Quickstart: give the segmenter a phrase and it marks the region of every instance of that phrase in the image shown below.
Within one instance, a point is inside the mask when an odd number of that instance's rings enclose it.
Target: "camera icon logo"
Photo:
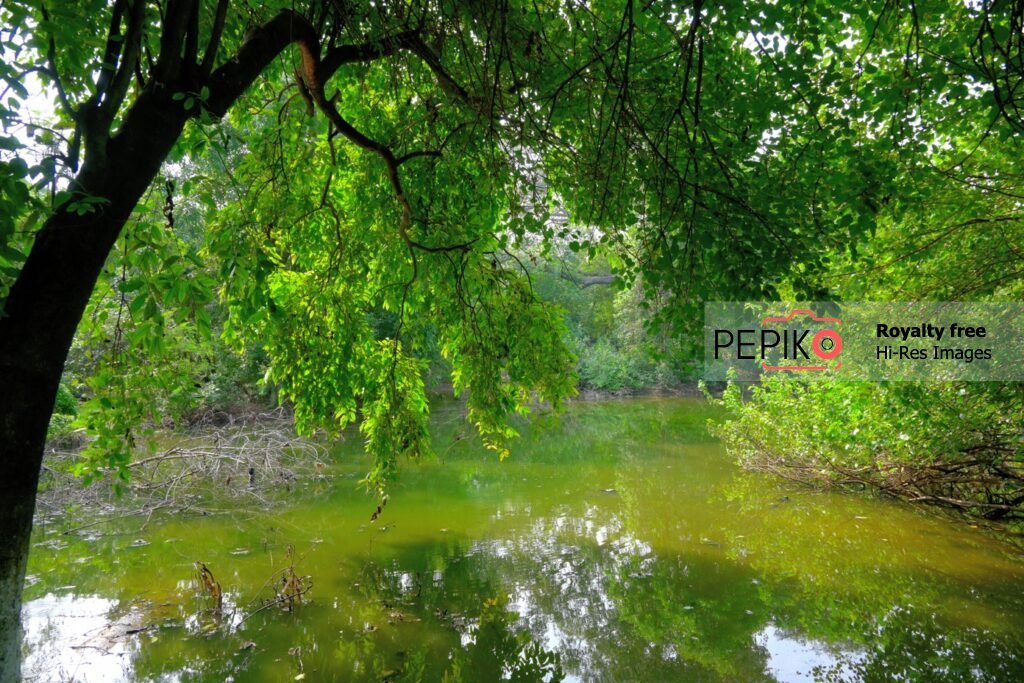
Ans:
[[[794,309],[784,316],[763,318],[761,325],[763,330],[771,323],[781,324],[792,323],[797,316],[807,316],[812,324],[818,323],[822,328],[815,331],[810,343],[811,351],[817,358],[811,358],[803,345],[807,336],[811,334],[811,329],[795,330],[787,328],[782,331],[782,337],[784,341],[782,359],[784,363],[772,364],[762,361],[762,368],[767,371],[815,371],[838,370],[842,365],[841,360],[830,367],[828,362],[838,358],[843,348],[842,336],[835,330],[824,325],[831,323],[836,326],[843,324],[839,318],[827,316],[820,316],[810,309]],[[772,328],[773,334],[780,334]]]

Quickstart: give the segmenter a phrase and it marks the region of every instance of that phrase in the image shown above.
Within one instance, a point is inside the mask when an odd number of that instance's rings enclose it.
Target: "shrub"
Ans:
[[[944,384],[841,382],[801,382],[773,378],[753,388],[745,399],[738,385],[730,384],[718,402],[728,409],[731,419],[712,428],[741,463],[750,468],[768,470],[791,479],[811,484],[870,487],[917,502],[936,504],[991,519],[1024,520],[1024,391],[1016,385],[949,383]]]
[[[61,440],[71,435],[74,430],[73,426],[78,412],[78,402],[65,384],[61,383],[58,388],[53,414],[50,419],[47,434],[47,441]]]

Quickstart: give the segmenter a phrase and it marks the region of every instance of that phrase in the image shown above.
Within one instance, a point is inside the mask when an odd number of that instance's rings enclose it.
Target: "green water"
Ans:
[[[981,531],[866,496],[810,492],[737,469],[705,431],[709,408],[696,399],[649,399],[573,405],[560,419],[542,418],[520,438],[511,458],[500,464],[467,435],[457,405],[435,410],[437,461],[405,466],[381,520],[368,522],[375,505],[355,484],[368,465],[354,440],[338,448],[330,482],[306,486],[291,504],[274,509],[152,522],[140,533],[141,520],[121,520],[118,535],[106,524],[80,534],[60,535],[60,530],[89,521],[83,513],[37,530],[26,597],[27,678],[42,681],[327,681],[438,680],[763,681],[839,680],[1024,681],[1024,557]],[[313,583],[306,603],[289,614],[274,606],[240,620],[274,593],[264,585],[274,571],[285,566],[288,545],[294,546],[296,569]],[[203,560],[225,588],[224,608],[219,614],[197,593],[193,567]],[[126,625],[143,630],[122,638]]]

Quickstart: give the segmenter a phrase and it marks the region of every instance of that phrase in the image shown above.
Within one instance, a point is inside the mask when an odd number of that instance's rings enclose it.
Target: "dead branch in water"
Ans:
[[[203,595],[208,596],[214,602],[216,611],[222,609],[223,603],[223,591],[221,586],[205,563],[198,561],[194,563],[196,573],[197,583]]]
[[[169,434],[162,438],[169,444],[166,449],[155,454],[143,453],[127,466],[129,480],[121,485],[124,494],[118,499],[109,480],[101,479],[87,485],[70,472],[78,457],[78,451],[52,451],[47,458],[47,466],[43,473],[37,513],[42,519],[58,516],[71,505],[100,513],[103,518],[65,532],[71,533],[125,516],[144,516],[147,522],[158,511],[177,513],[188,511],[207,515],[224,498],[249,499],[264,507],[288,495],[297,485],[325,479],[327,475],[327,446],[295,435],[289,416],[281,410],[269,413],[230,420],[217,427],[209,420],[185,434]]]
[[[249,604],[250,606],[259,600],[259,594],[264,592],[268,588],[272,588],[275,594],[273,598],[261,601],[260,605],[243,616],[237,625],[243,623],[251,617],[272,607],[279,606],[289,612],[294,611],[297,605],[302,604],[303,598],[312,588],[312,581],[310,576],[300,576],[296,570],[296,561],[294,547],[289,544],[286,555],[287,565],[273,572]]]
[[[972,447],[961,452],[961,459],[933,462],[890,462],[881,454],[875,462],[859,466],[847,465],[821,454],[777,453],[763,444],[753,449],[743,461],[745,468],[766,472],[801,484],[824,487],[855,487],[874,490],[912,503],[936,506],[986,522],[1018,525],[1024,521],[1024,462],[1019,461],[1014,450],[995,443]]]

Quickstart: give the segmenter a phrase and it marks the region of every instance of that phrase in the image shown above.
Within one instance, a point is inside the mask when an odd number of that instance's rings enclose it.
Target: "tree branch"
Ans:
[[[108,31],[106,45],[100,71],[96,84],[95,93],[92,98],[93,104],[99,102],[106,92],[114,75],[121,52],[124,46],[124,41],[120,29],[125,7],[125,0],[118,0],[114,6]],[[47,18],[44,10],[44,18]]]
[[[211,73],[209,81],[210,95],[207,100],[207,111],[216,116],[223,116],[231,105],[251,84],[266,67],[289,45],[302,37],[311,35],[315,39],[312,29],[304,19],[292,11],[284,10],[266,23],[254,30],[232,58]]]
[[[143,27],[145,12],[145,3],[140,0],[136,0],[132,5],[127,28],[121,49],[120,62],[100,105],[97,124],[108,130],[112,121],[125,98],[129,89],[141,48]]]
[[[396,164],[400,166],[410,160],[421,157],[440,157],[454,135],[466,125],[462,123],[453,128],[445,137],[437,149],[433,150],[422,150],[410,152],[403,155],[397,159]]]
[[[371,61],[394,55],[410,37],[416,35],[417,31],[405,31],[375,42],[370,42],[354,45],[344,45],[331,47],[327,52],[321,63],[322,72],[327,77],[332,76],[341,65]]]
[[[212,71],[216,58],[225,23],[229,0],[219,0],[216,10],[214,22],[211,32],[211,36],[202,60],[200,67],[200,74],[201,78],[205,78],[209,76]]]
[[[192,2],[189,12],[189,18],[184,41],[184,63],[188,69],[194,69],[197,65],[199,37],[199,2]]]
[[[401,38],[401,45],[420,58],[431,70],[435,75],[442,90],[447,94],[466,103],[470,103],[470,97],[466,90],[459,85],[444,68],[439,57],[430,46],[425,43],[418,33],[412,33]]]
[[[355,144],[378,155],[385,162],[389,182],[402,208],[402,219],[399,229],[403,240],[412,246],[408,231],[412,221],[411,206],[405,194],[398,171],[399,164],[417,156],[433,156],[440,152],[423,152],[407,154],[400,161],[389,147],[365,135],[345,119],[325,93],[325,83],[342,64],[372,60],[392,55],[400,48],[408,49],[425,61],[438,77],[441,87],[468,101],[468,96],[441,67],[439,60],[419,37],[416,31],[406,31],[380,41],[330,48],[322,61],[320,57],[321,47],[317,31],[305,18],[293,11],[284,10],[250,35],[235,57],[212,74],[207,109],[215,115],[222,116],[230,105],[271,61],[292,42],[299,47],[302,60],[300,86],[318,108],[326,115],[336,131]]]
[[[409,30],[401,32],[377,42],[369,42],[357,45],[345,45],[330,48],[321,62],[320,68],[325,79],[330,77],[339,67],[345,64],[370,61],[393,55],[403,48],[421,59],[434,73],[440,87],[447,94],[466,103],[470,103],[471,99],[466,90],[458,84],[442,65],[439,57],[422,38],[419,30]]]
[[[60,103],[64,112],[72,121],[77,122],[78,118],[78,111],[72,106],[64,88],[57,69],[56,62],[56,51],[55,40],[51,31],[48,37],[47,56],[47,61],[48,65],[46,72],[52,80],[57,91]],[[44,5],[41,9],[42,16],[47,22],[51,19]],[[77,158],[74,165],[74,170],[77,170]]]
[[[154,70],[154,76],[157,81],[166,84],[172,83],[179,74],[182,58],[182,48],[195,5],[197,0],[167,0],[163,18],[163,25],[160,37],[160,50]]]

